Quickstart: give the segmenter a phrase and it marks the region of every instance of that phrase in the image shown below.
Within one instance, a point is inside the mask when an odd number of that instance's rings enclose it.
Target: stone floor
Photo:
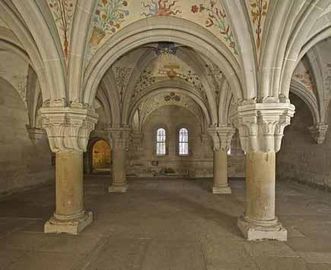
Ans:
[[[86,178],[86,206],[95,212],[95,222],[79,236],[59,235],[43,235],[43,224],[54,208],[54,187],[47,186],[13,195],[0,200],[0,270],[72,269],[101,270],[199,270],[203,269],[214,270],[250,269],[279,270],[294,269],[327,270],[331,269],[331,194],[294,183],[277,183],[277,213],[289,232],[289,239],[287,243],[274,241],[256,242],[247,242],[241,236],[236,226],[237,217],[241,214],[244,208],[244,181],[232,180],[233,195],[213,195],[209,192],[210,180],[194,180],[166,179],[152,180],[131,180],[128,193],[124,194],[107,194],[108,177],[102,176]]]

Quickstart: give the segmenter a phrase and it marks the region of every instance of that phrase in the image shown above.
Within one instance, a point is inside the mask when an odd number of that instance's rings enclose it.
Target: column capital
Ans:
[[[33,143],[36,143],[44,138],[46,138],[46,131],[43,129],[35,127],[31,127],[27,125],[26,127],[28,132],[29,136]]]
[[[208,132],[212,139],[213,146],[213,150],[216,151],[220,150],[224,151],[228,151],[230,147],[232,138],[235,132],[235,130],[233,127],[224,125],[226,126],[212,127],[208,128]]]
[[[322,144],[324,141],[325,140],[328,128],[328,125],[324,123],[316,123],[316,124],[308,128],[313,138],[317,144]]]
[[[251,103],[253,104],[238,105],[236,116],[234,118],[234,124],[239,129],[240,139],[242,147],[245,152],[277,152],[280,150],[284,129],[286,126],[290,124],[290,120],[294,115],[295,109],[294,105],[287,103]]]
[[[129,146],[129,140],[130,136],[131,128],[127,127],[120,127],[118,128],[109,128],[107,129],[112,146],[112,148],[117,149],[123,149],[127,150]]]
[[[70,151],[86,151],[86,149],[90,133],[94,128],[97,122],[98,116],[93,110],[84,108],[68,107],[42,107],[40,110],[42,121],[42,127],[46,130],[52,152],[57,152],[69,150]]]

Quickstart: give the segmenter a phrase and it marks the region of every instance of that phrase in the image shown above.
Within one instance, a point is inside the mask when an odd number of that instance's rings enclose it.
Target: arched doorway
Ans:
[[[92,173],[109,173],[111,164],[111,149],[109,145],[105,140],[101,139],[100,139],[93,144],[92,151]]]

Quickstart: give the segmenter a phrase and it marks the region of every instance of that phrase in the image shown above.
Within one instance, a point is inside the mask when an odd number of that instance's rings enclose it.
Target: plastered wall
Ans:
[[[325,142],[319,145],[315,143],[308,129],[308,127],[312,125],[312,119],[311,114],[307,106],[299,98],[294,95],[290,96],[291,101],[296,107],[296,112],[294,117],[290,126],[286,128],[282,146],[280,151],[277,156],[277,175],[279,180],[292,180],[327,188],[331,188],[331,135],[329,130]],[[331,118],[330,111],[328,119]]]
[[[28,116],[26,106],[16,90],[12,87],[10,83],[0,77],[0,195],[27,187],[42,183],[49,182],[53,179],[54,175],[53,167],[51,165],[51,156],[46,136],[34,144],[30,138],[26,126],[28,123]]]

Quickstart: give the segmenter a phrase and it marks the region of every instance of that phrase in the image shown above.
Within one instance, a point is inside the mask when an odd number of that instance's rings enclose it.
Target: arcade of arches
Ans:
[[[272,0],[193,0],[144,0],[140,1],[106,0],[83,1],[77,0],[0,0],[0,191],[4,201],[51,184],[55,194],[52,198],[55,210],[49,212],[43,228],[43,233],[63,233],[81,236],[99,215],[97,208],[86,210],[85,203],[94,204],[84,196],[90,186],[96,189],[106,184],[107,196],[112,200],[120,199],[118,193],[129,198],[133,184],[132,197],[130,203],[134,203],[136,186],[140,183],[148,189],[151,183],[187,183],[201,183],[201,187],[208,185],[208,200],[224,200],[236,198],[232,185],[242,187],[246,198],[239,204],[243,215],[237,215],[235,226],[245,240],[272,240],[287,241],[293,229],[286,218],[277,219],[277,186],[282,184],[310,186],[311,193],[322,187],[326,199],[331,185],[331,139],[328,131],[331,91],[331,0],[302,0],[294,1]],[[327,263],[331,263],[331,248],[324,253]],[[321,207],[328,205],[330,212],[331,197]],[[84,182],[89,184],[84,190]],[[331,222],[331,214],[326,222]]]

